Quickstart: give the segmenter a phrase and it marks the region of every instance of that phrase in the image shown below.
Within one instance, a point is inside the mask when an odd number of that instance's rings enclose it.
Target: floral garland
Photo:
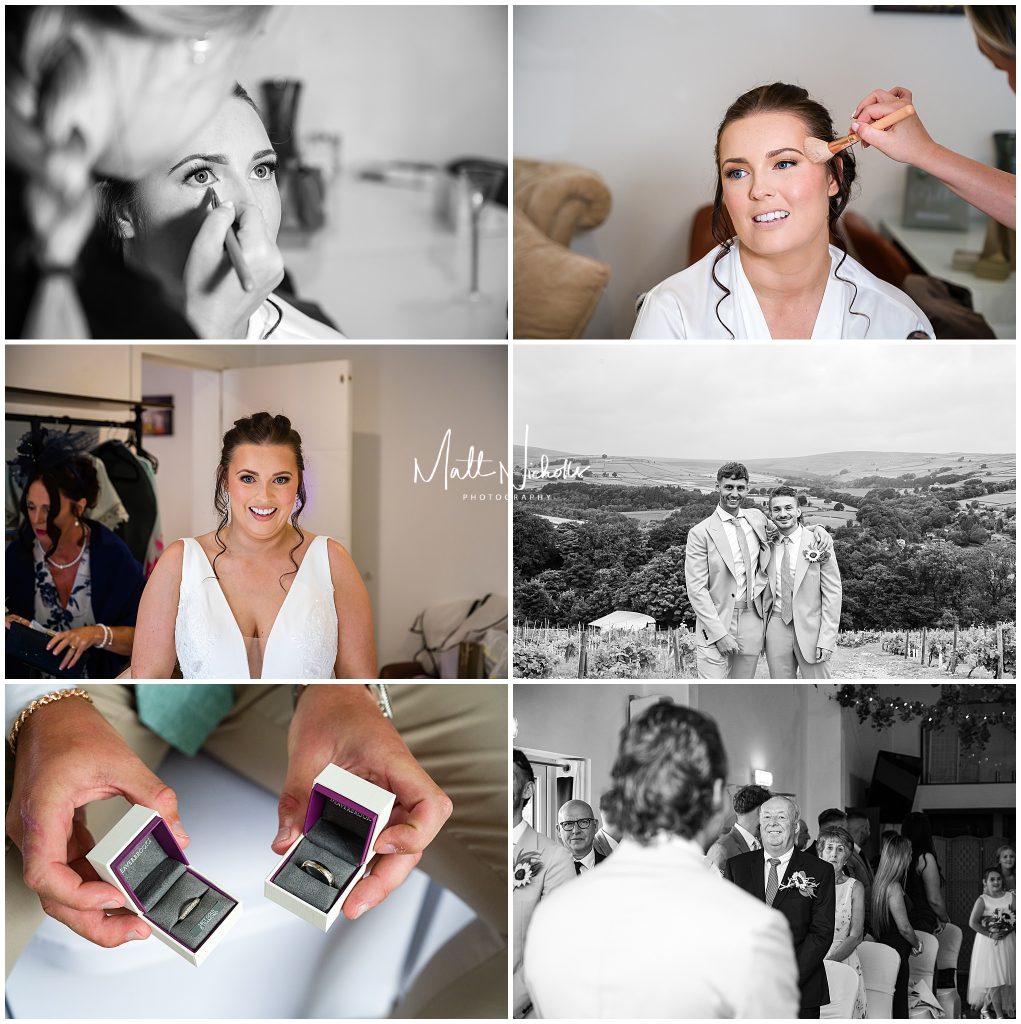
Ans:
[[[985,748],[991,738],[990,726],[1002,725],[1012,733],[1016,733],[1015,686],[971,684],[967,685],[933,684],[933,688],[941,690],[939,696],[933,703],[906,700],[896,694],[881,694],[878,685],[843,685],[829,697],[842,707],[854,711],[860,724],[867,722],[878,731],[892,727],[896,721],[907,722],[920,719],[923,728],[937,730],[950,726],[956,727],[963,748]],[[989,705],[989,710],[980,714],[973,709],[975,704]]]

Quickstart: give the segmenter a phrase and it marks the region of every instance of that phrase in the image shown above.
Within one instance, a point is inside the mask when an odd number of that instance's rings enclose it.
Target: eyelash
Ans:
[[[724,177],[730,180],[742,180],[735,177],[739,171],[745,171],[745,168],[736,168],[724,173]],[[798,160],[788,159],[778,161],[775,167],[779,168],[781,164],[788,164],[792,167],[798,166]]]
[[[195,187],[206,188],[219,181],[215,174],[211,165],[201,165],[192,169],[183,180],[185,184],[194,185]],[[270,181],[276,176],[277,161],[265,161],[253,167],[253,174],[261,169],[265,168],[267,172],[265,176],[255,179],[261,181]],[[194,180],[198,174],[211,174],[215,181],[200,182]]]
[[[284,476],[279,476],[275,478],[274,482],[277,482],[280,486],[284,486],[290,482],[290,477]],[[247,474],[239,478],[242,483],[247,484],[251,482],[254,482],[255,478]]]

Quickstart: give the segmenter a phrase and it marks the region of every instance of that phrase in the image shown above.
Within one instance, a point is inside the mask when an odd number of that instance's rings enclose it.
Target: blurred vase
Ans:
[[[301,81],[281,78],[262,82],[263,102],[263,111],[269,136],[282,166],[287,168],[300,162],[297,138],[297,124],[298,108],[303,85]]]

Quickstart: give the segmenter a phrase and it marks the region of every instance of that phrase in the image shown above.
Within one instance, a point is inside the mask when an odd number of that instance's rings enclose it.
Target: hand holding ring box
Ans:
[[[364,875],[373,856],[373,846],[381,831],[387,826],[396,795],[330,763],[314,780],[302,833],[264,883],[266,897],[324,931],[328,930],[340,915],[345,900],[355,885]]]
[[[156,937],[193,965],[199,966],[241,916],[242,903],[193,870],[168,824],[155,810],[135,804],[86,857],[102,879],[112,884],[126,896],[125,908],[146,920]]]

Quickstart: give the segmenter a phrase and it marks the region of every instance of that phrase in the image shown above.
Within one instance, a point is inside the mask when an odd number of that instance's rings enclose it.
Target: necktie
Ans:
[[[791,540],[788,536],[783,541],[783,555],[781,565],[781,616],[784,623],[788,625],[793,621],[793,590],[791,576],[790,554]]]
[[[765,894],[765,900],[768,906],[772,906],[777,893],[779,886],[777,871],[777,867],[780,863],[779,859],[769,858],[770,869]]]
[[[195,684],[171,683],[167,684],[140,684],[135,687],[136,707],[140,721],[184,754],[194,756],[207,738],[232,709],[234,699],[232,686],[220,684]]]
[[[580,876],[584,868],[581,862],[575,860],[574,864],[576,875]]]
[[[745,608],[752,608],[752,595],[755,572],[755,568],[752,563],[746,535],[740,517],[735,517],[733,521],[735,526],[745,568]]]
[[[751,851],[753,852],[757,851],[761,849],[761,843],[756,839],[752,839]]]

